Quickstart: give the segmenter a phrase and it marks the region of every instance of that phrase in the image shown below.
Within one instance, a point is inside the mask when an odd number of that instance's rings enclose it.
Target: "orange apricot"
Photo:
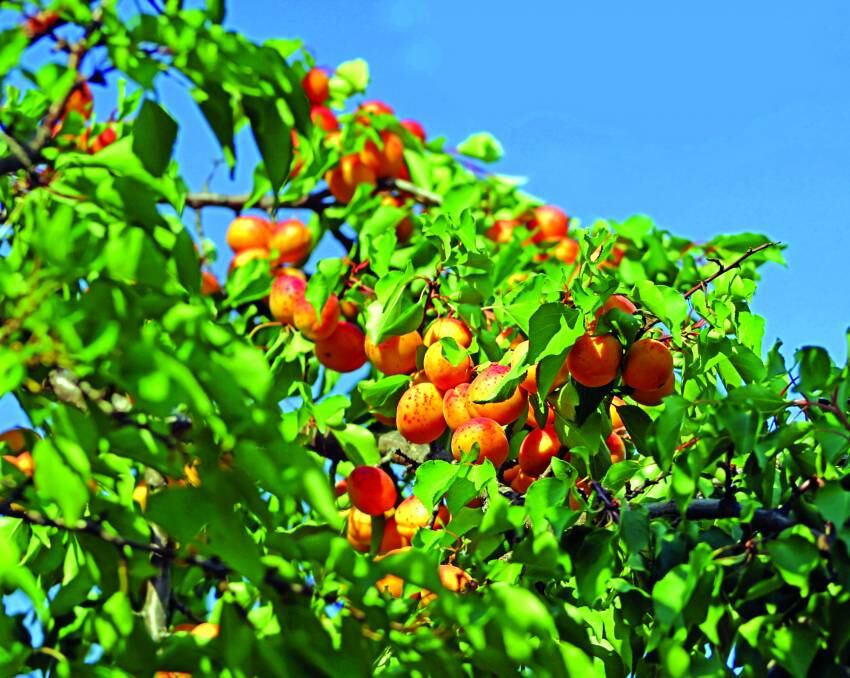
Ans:
[[[364,102],[357,107],[360,115],[357,116],[357,121],[362,124],[369,125],[371,122],[371,116],[378,115],[394,115],[394,109],[382,101],[376,100]]]
[[[463,383],[447,390],[443,397],[443,416],[449,427],[453,430],[457,429],[460,425],[476,416],[467,395],[469,387],[469,383]]]
[[[387,375],[409,374],[416,370],[416,353],[418,348],[422,343],[422,338],[417,330],[403,335],[390,337],[376,345],[367,337],[365,343],[365,349],[368,359],[378,370]]]
[[[426,330],[423,341],[426,346],[430,346],[444,337],[454,339],[457,344],[464,348],[469,348],[472,342],[472,335],[468,327],[462,320],[451,317],[445,317],[443,318],[438,318],[432,322]]]
[[[567,366],[576,382],[588,387],[599,387],[609,384],[616,378],[621,359],[621,345],[614,335],[610,334],[595,336],[584,334],[575,343],[567,356]]]
[[[344,478],[336,483],[334,486],[334,493],[336,497],[340,497],[347,494],[347,479]]]
[[[190,632],[192,635],[205,640],[210,640],[218,637],[220,633],[220,629],[218,624],[204,622],[195,626]]]
[[[283,263],[298,264],[308,257],[312,247],[312,234],[305,224],[297,219],[289,219],[275,224],[269,242],[269,247],[278,254],[277,263]]]
[[[355,508],[351,508],[348,513],[347,518],[346,540],[357,550],[363,552],[368,552],[371,546],[372,524],[372,520],[371,516]]]
[[[521,445],[518,459],[519,465],[524,473],[531,476],[538,476],[547,469],[552,458],[558,455],[561,445],[554,428],[535,428],[526,436]]]
[[[269,258],[270,254],[269,250],[264,248],[251,248],[237,252],[231,261],[228,271],[230,273],[239,268],[254,260],[265,260]]]
[[[381,541],[378,550],[379,555],[401,548],[405,545],[405,541],[398,529],[398,524],[395,516],[391,516],[385,519],[384,524]]]
[[[340,313],[338,298],[332,293],[327,300],[319,317],[313,305],[304,297],[296,301],[293,310],[293,322],[296,328],[306,337],[314,341],[325,339],[333,333],[339,323]]]
[[[211,296],[219,294],[222,290],[221,285],[215,275],[210,271],[203,270],[201,276],[201,294],[205,296]]]
[[[31,441],[33,442],[40,437],[35,432],[25,428],[18,427],[10,429],[0,433],[0,443],[5,443],[7,450],[13,454],[18,454],[27,450],[31,445]]]
[[[442,395],[432,383],[420,383],[412,386],[403,394],[398,404],[396,416],[396,425],[398,430],[408,441],[418,444],[426,444],[434,441],[445,431],[446,425],[442,410]]]
[[[623,295],[618,294],[614,294],[607,299],[600,308],[596,311],[595,316],[597,319],[610,310],[616,308],[628,314],[634,314],[637,310],[636,305]]]
[[[612,430],[617,431],[625,427],[622,419],[619,413],[618,408],[625,405],[625,401],[621,398],[617,396],[614,396],[609,407],[609,414],[612,424]]]
[[[34,461],[30,451],[25,451],[14,455],[9,454],[3,455],[3,459],[16,468],[24,475],[31,478],[34,472]]]
[[[381,134],[381,143],[380,148],[373,140],[368,140],[360,154],[361,160],[372,169],[377,178],[386,178],[397,177],[404,163],[404,145],[402,139],[395,133],[385,130]]]
[[[673,393],[675,386],[675,378],[672,371],[667,380],[661,388],[649,390],[636,389],[631,393],[631,397],[638,403],[649,406],[655,406],[661,404],[663,398]]]
[[[102,132],[95,137],[93,141],[89,144],[87,149],[90,154],[95,154],[107,147],[116,141],[118,137],[116,130],[112,126],[107,126]]]
[[[520,383],[520,387],[528,393],[535,393],[538,391],[537,376],[537,365],[531,365],[527,371],[524,380]],[[529,348],[529,342],[526,340],[517,345],[513,352],[511,359],[511,366],[517,366],[525,357]],[[566,383],[569,377],[569,369],[565,359],[563,364],[559,370],[549,390],[550,392]]]
[[[347,203],[351,201],[358,185],[363,184],[375,185],[377,180],[374,170],[362,160],[358,154],[351,154],[342,157],[338,165],[327,172],[325,178],[329,189],[336,200],[341,203]]]
[[[500,219],[494,221],[493,225],[488,228],[485,232],[485,236],[496,243],[503,244],[509,243],[513,238],[513,234],[515,229],[523,223],[516,219]]]
[[[444,353],[442,344],[438,342],[429,346],[424,357],[424,370],[429,380],[439,389],[444,391],[460,384],[469,382],[472,370],[472,362],[469,356],[465,355],[458,365],[453,365]]]
[[[410,119],[406,119],[401,121],[400,120],[400,125],[423,143],[426,141],[426,134],[423,126],[417,121]]]
[[[670,351],[664,343],[651,338],[644,338],[634,343],[628,350],[623,371],[623,382],[631,388],[644,391],[662,388],[667,382],[673,371],[673,359]]]
[[[460,425],[453,433],[451,443],[451,450],[455,459],[459,460],[477,445],[479,453],[476,463],[483,463],[484,459],[489,459],[497,469],[505,462],[509,453],[509,444],[503,428],[495,420],[484,417],[476,417]]]
[[[569,223],[569,218],[560,208],[550,205],[545,205],[534,209],[534,218],[531,224],[531,227],[534,233],[533,238],[533,242],[541,242],[546,240],[565,237],[567,235]]]
[[[348,492],[352,505],[359,510],[371,516],[379,516],[395,506],[397,492],[393,481],[387,473],[377,466],[357,466],[348,477]]]
[[[580,253],[580,247],[578,241],[566,237],[558,240],[556,245],[551,249],[551,255],[565,264],[573,264],[577,259]]]
[[[518,472],[511,482],[510,485],[514,491],[520,494],[525,494],[533,482],[534,482],[539,478],[536,476],[530,475],[520,468]]]
[[[605,442],[610,454],[610,459],[612,464],[625,460],[626,450],[624,441],[617,433],[613,432],[606,438]]]
[[[384,593],[394,598],[401,598],[404,587],[404,580],[399,576],[390,573],[380,578],[375,584],[376,588],[382,593]]]
[[[294,320],[294,313],[296,305],[304,301],[307,284],[306,281],[289,273],[285,273],[276,277],[272,284],[269,299],[269,306],[272,316],[281,323],[292,324]]]
[[[324,339],[317,340],[315,344],[315,354],[320,363],[328,368],[341,373],[352,372],[363,366],[366,362],[366,356],[364,347],[365,337],[364,333],[354,324],[346,321],[339,321],[332,333]]]
[[[230,223],[226,236],[226,241],[235,253],[239,253],[246,250],[261,249],[268,250],[272,231],[272,223],[266,219],[254,216],[239,216]]]
[[[467,396],[475,413],[480,417],[485,417],[495,420],[498,424],[507,425],[519,418],[527,410],[527,397],[524,391],[518,387],[505,400],[493,402],[482,402],[497,393],[505,376],[511,369],[507,366],[496,364],[491,364],[476,376],[470,385]]]
[[[431,520],[431,512],[418,497],[412,495],[401,502],[397,508],[394,516],[398,532],[401,536],[402,540],[408,543],[419,529],[427,527]]]
[[[354,321],[359,313],[359,306],[355,303],[349,300],[343,300],[340,302],[340,306],[342,314],[346,319],[350,321]]]
[[[522,468],[517,464],[507,469],[503,473],[503,478],[506,483],[511,484],[518,475]]]
[[[329,96],[329,78],[326,72],[322,69],[314,67],[309,70],[302,80],[302,86],[309,101],[312,106],[319,106],[325,103]]]
[[[533,407],[529,401],[526,424],[532,428],[540,428],[535,417]],[[553,407],[547,403],[546,406],[546,420],[544,428],[553,426],[555,419],[555,412]]]
[[[412,235],[414,227],[412,220],[409,216],[405,216],[402,220],[397,223],[395,229],[398,242],[407,242]],[[390,194],[387,194],[382,197],[381,202],[382,205],[402,208],[406,202],[398,197]]]
[[[444,529],[448,525],[451,520],[451,515],[446,505],[444,504],[440,504],[436,516],[431,527],[436,530],[439,529]]]
[[[452,564],[441,564],[438,573],[442,586],[447,590],[458,593],[462,593],[468,590],[474,583],[470,575],[462,569]],[[429,591],[423,591],[420,600],[420,606],[425,606],[431,603],[437,598],[437,594]]]
[[[69,113],[74,112],[78,113],[87,119],[91,116],[93,109],[93,94],[87,82],[80,82],[74,86],[64,105],[60,119],[64,119]]]
[[[311,107],[310,118],[314,125],[326,132],[339,130],[339,123],[334,113],[328,108],[321,105]]]

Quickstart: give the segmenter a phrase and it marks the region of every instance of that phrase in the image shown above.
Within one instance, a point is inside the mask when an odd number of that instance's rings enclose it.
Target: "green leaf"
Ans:
[[[479,132],[468,137],[458,145],[457,149],[461,154],[481,160],[490,163],[499,160],[503,154],[503,148],[497,139],[487,132]]]
[[[649,280],[642,280],[636,284],[637,297],[641,305],[661,320],[670,331],[674,338],[678,339],[681,335],[681,327],[688,316],[688,304],[680,292],[669,286],[657,284]]]
[[[786,530],[779,538],[771,541],[766,545],[772,563],[786,583],[800,589],[800,594],[807,597],[809,589],[809,576],[817,567],[819,563],[819,557],[817,548],[811,539],[811,535],[796,531]]]
[[[614,571],[614,555],[612,547],[613,535],[602,531],[597,531],[587,535],[581,545],[574,564],[577,588],[580,597],[587,605],[593,605],[599,597],[605,593]]]
[[[17,27],[0,32],[0,81],[17,65],[20,58],[28,44],[28,40],[25,34]]]
[[[90,467],[88,459],[80,445],[70,440],[61,442],[48,439],[38,440],[33,451],[33,456],[35,468],[34,479],[40,495],[45,499],[54,501],[59,506],[66,522],[73,523],[80,519],[89,498],[89,492],[86,483],[89,477]]]
[[[446,494],[458,475],[462,467],[458,465],[439,460],[430,460],[418,467],[416,473],[416,481],[414,487],[414,494],[428,507],[433,507]]]
[[[814,392],[824,389],[830,377],[832,365],[829,355],[822,347],[807,346],[800,349],[795,356],[800,368],[800,378],[798,389],[802,392]]]
[[[235,167],[236,161],[236,153],[234,139],[235,118],[231,95],[214,82],[206,82],[204,87],[193,90],[192,94],[214,134],[224,154],[225,159],[232,172]]]
[[[356,465],[375,465],[379,462],[381,457],[375,437],[367,428],[353,424],[348,424],[342,429],[335,429],[332,434],[339,442],[348,459]]]
[[[362,92],[366,91],[369,83],[370,77],[369,67],[366,61],[360,58],[340,63],[335,72],[335,77],[344,82],[347,87],[345,97],[353,93]],[[335,85],[332,81],[331,86]]]
[[[330,296],[337,288],[341,279],[347,268],[342,259],[322,259],[318,264],[316,270],[309,280],[305,296],[315,309],[322,309]]]
[[[290,135],[290,130],[284,121],[274,99],[266,97],[246,97],[242,98],[245,112],[251,123],[252,132],[257,146],[263,159],[265,170],[274,192],[279,191],[289,173],[292,156],[292,143]]]
[[[141,161],[146,170],[155,176],[161,176],[167,168],[170,161],[178,129],[178,125],[174,120],[165,110],[152,100],[146,98],[133,125],[133,151]]]

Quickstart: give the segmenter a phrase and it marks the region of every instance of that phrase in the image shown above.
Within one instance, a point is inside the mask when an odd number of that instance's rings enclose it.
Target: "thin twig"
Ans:
[[[769,248],[778,246],[782,243],[776,242],[767,242],[755,247],[751,247],[743,254],[728,265],[722,265],[720,261],[713,260],[718,264],[719,268],[716,272],[699,282],[683,294],[685,300],[689,298],[700,289],[705,289],[708,284],[728,272],[739,267],[744,261],[757,253]]]

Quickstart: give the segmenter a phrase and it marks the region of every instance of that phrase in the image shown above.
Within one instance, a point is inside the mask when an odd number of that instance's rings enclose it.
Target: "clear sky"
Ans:
[[[324,66],[361,56],[371,64],[370,97],[387,100],[400,116],[420,119],[431,136],[445,136],[452,145],[473,131],[491,130],[507,149],[498,171],[529,177],[527,189],[587,222],[597,217],[623,218],[637,211],[651,215],[662,226],[699,241],[721,232],[756,230],[787,243],[788,268],[768,267],[754,309],[767,317],[766,347],[780,336],[790,357],[795,346],[824,345],[838,362],[846,359],[845,331],[850,323],[850,286],[847,282],[850,235],[850,2],[829,0],[805,4],[772,1],[689,3],[660,0],[651,3],[542,1],[523,3],[432,0],[343,1],[339,0],[239,0],[229,2],[228,24],[253,38],[302,37]],[[162,96],[182,124],[177,150],[190,186],[200,188],[218,155],[214,141],[191,101],[163,80]],[[232,184],[219,170],[211,188],[228,192],[248,189],[255,152],[244,134],[239,144],[244,164]],[[206,232],[224,248],[215,270],[222,276],[229,257],[223,237],[231,212],[205,211]],[[96,92],[99,115],[103,119],[114,104],[114,87]],[[19,423],[17,408],[0,399],[0,424]],[[339,254],[323,245],[317,256]]]

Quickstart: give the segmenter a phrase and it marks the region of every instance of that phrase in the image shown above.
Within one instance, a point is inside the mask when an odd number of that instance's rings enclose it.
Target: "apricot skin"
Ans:
[[[495,242],[501,244],[505,244],[510,243],[513,238],[513,234],[515,229],[523,223],[518,220],[514,219],[501,219],[496,221],[489,227],[485,233],[486,237]]]
[[[274,227],[269,242],[269,247],[278,253],[277,263],[299,264],[309,256],[312,246],[312,234],[305,224],[296,219],[290,219],[277,223]]]
[[[457,429],[460,425],[476,416],[468,399],[468,395],[469,383],[464,383],[446,391],[443,397],[443,415],[449,427],[453,430]]]
[[[480,417],[485,417],[495,420],[498,424],[505,425],[510,424],[526,412],[527,404],[527,398],[524,392],[519,387],[504,401],[485,403],[477,402],[490,397],[497,392],[505,375],[509,372],[510,368],[504,365],[492,364],[480,373],[470,384],[468,395],[473,411]]]
[[[551,250],[551,255],[560,261],[565,264],[572,264],[577,260],[580,253],[580,247],[578,241],[570,238],[561,238]]]
[[[637,307],[628,298],[623,295],[615,294],[608,298],[596,312],[595,316],[597,319],[610,310],[616,308],[628,314],[633,314],[637,311]]]
[[[287,274],[276,277],[272,285],[269,300],[269,305],[272,316],[278,321],[285,324],[292,324],[294,319],[294,309],[304,299],[307,283],[303,279]]]
[[[618,411],[618,407],[625,405],[625,402],[620,398],[615,396],[612,400],[611,404],[609,408],[609,413],[612,424],[612,430],[617,431],[625,427],[624,423]]]
[[[311,107],[310,118],[314,125],[326,132],[335,131],[339,129],[339,123],[334,113],[327,107],[319,105]]]
[[[394,507],[397,496],[397,492],[394,483],[388,474],[377,466],[359,466],[354,469],[348,477],[348,492],[352,505],[359,510],[371,516],[381,515],[390,509]]]
[[[295,304],[293,314],[293,322],[296,328],[307,338],[314,341],[325,339],[333,333],[339,322],[340,314],[339,301],[335,294],[331,294],[321,311],[321,315],[317,317],[317,312],[311,303],[305,297]]]
[[[309,101],[312,106],[319,106],[325,103],[329,96],[329,77],[322,69],[316,68],[312,68],[307,73],[302,80],[302,86]]]
[[[626,452],[625,444],[622,438],[617,433],[613,432],[606,438],[605,442],[610,454],[611,463],[613,464],[624,460]]]
[[[403,140],[396,134],[385,130],[381,132],[381,145],[376,144],[373,140],[368,140],[360,154],[360,157],[364,164],[371,168],[377,178],[388,178],[397,177],[404,162],[403,154],[404,150]]]
[[[464,348],[469,348],[472,342],[472,335],[469,329],[464,322],[456,318],[445,317],[447,318],[436,318],[426,330],[423,340],[424,344],[429,347],[436,342],[443,338],[449,338],[454,339],[457,344]]]
[[[371,516],[355,508],[353,508],[348,512],[347,523],[346,537],[349,543],[357,550],[363,552],[370,551],[372,528]]]
[[[354,324],[346,321],[340,321],[332,333],[324,339],[317,340],[315,344],[315,353],[319,362],[328,368],[341,373],[352,372],[363,366],[366,362],[366,356],[364,347],[365,339],[364,333]]]
[[[458,365],[453,365],[444,354],[442,345],[438,342],[430,346],[427,350],[424,357],[424,370],[429,380],[439,389],[444,391],[460,384],[468,382],[471,376],[472,368],[472,362],[469,356],[465,356]]]
[[[417,121],[409,119],[400,121],[400,125],[423,143],[426,141],[426,134],[423,126]]]
[[[398,404],[396,418],[396,425],[398,430],[408,441],[418,444],[426,444],[434,441],[445,431],[446,425],[442,410],[442,396],[435,386],[429,383],[422,383],[414,385],[403,394]]]
[[[351,201],[358,185],[365,184],[375,185],[377,180],[374,170],[362,160],[358,154],[351,154],[342,157],[337,167],[328,170],[325,176],[329,189],[336,200],[341,203],[346,204]]]
[[[587,387],[600,387],[609,384],[616,378],[621,360],[621,345],[614,335],[606,334],[595,337],[589,334],[585,334],[577,340],[568,354],[567,365],[575,381]]]
[[[365,344],[366,354],[369,360],[378,370],[387,375],[410,374],[416,369],[416,350],[422,343],[422,337],[415,331],[404,335],[391,337],[376,345],[367,336]]]
[[[229,273],[253,260],[265,260],[269,258],[270,254],[269,250],[264,248],[249,248],[236,253],[231,262],[229,268]]]
[[[519,454],[519,465],[524,473],[531,476],[538,476],[546,470],[552,458],[556,456],[561,449],[561,445],[554,428],[537,429],[531,431],[522,442]]]
[[[464,593],[473,583],[471,576],[464,570],[454,565],[448,564],[441,564],[438,572],[441,584],[447,590],[458,593]],[[423,591],[420,601],[420,605],[423,606],[430,604],[437,597],[436,593]]]
[[[407,540],[408,545],[410,540],[419,529],[427,527],[431,520],[431,513],[419,498],[414,495],[402,501],[396,509],[395,515],[396,527],[403,540]]]
[[[405,216],[396,225],[395,229],[397,240],[402,243],[409,241],[413,233],[414,227],[413,222],[410,216]],[[405,203],[401,198],[390,194],[382,196],[381,204],[387,206],[400,208],[404,207]]]
[[[271,221],[255,216],[240,216],[233,220],[227,229],[226,240],[233,251],[237,253],[251,249],[268,249],[272,230]]]
[[[533,483],[539,478],[528,474],[525,472],[521,468],[509,485],[516,492],[520,494],[525,494]]]
[[[671,352],[663,343],[651,338],[644,338],[634,343],[627,352],[623,374],[623,381],[626,385],[638,390],[655,390],[663,387],[673,372],[673,360]]]
[[[541,242],[545,240],[565,237],[567,235],[569,223],[569,218],[560,208],[549,205],[545,205],[535,209],[534,218],[532,225],[534,231],[533,242]]]
[[[661,404],[664,397],[673,393],[675,386],[675,378],[672,372],[663,386],[657,389],[649,390],[635,390],[631,393],[631,397],[638,403],[649,406],[655,406]]]
[[[489,459],[497,469],[506,461],[509,453],[509,444],[503,429],[495,420],[483,417],[476,417],[464,423],[454,431],[451,442],[451,450],[455,459],[459,460],[477,444],[479,449],[479,457],[475,463],[483,463],[484,459]]]

